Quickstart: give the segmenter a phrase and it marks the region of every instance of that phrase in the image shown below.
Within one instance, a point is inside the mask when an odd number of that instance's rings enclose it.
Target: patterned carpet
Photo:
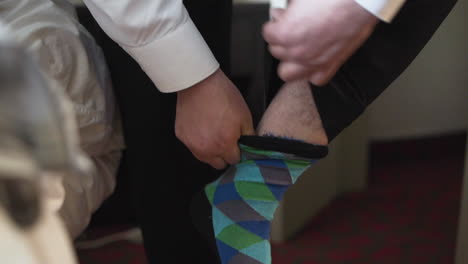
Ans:
[[[412,142],[404,142],[397,144],[382,144],[373,146],[370,170],[370,186],[365,192],[342,195],[335,200],[310,222],[309,226],[295,239],[284,244],[273,245],[273,264],[394,264],[452,264],[454,260],[454,251],[464,157],[464,138],[461,136],[450,139]],[[145,264],[142,246],[124,242],[117,242],[95,250],[78,251],[81,264]]]

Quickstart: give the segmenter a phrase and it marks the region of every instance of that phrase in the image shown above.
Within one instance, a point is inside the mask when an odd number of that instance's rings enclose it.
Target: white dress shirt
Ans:
[[[205,79],[218,69],[219,65],[208,46],[190,18],[181,0],[85,0],[84,2],[105,32],[132,56],[162,92],[175,92],[189,87]]]
[[[189,87],[205,79],[218,69],[219,65],[205,42],[190,18],[181,0],[84,0],[86,5],[105,32],[134,58],[155,84],[163,92],[175,92]],[[354,0],[383,21],[389,22],[397,12],[405,0]]]
[[[377,17],[383,21],[387,22],[387,23],[391,22],[402,6],[406,0],[354,0],[358,3],[364,8]]]

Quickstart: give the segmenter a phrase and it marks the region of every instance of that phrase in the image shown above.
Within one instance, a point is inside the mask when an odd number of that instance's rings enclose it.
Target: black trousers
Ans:
[[[196,160],[182,143],[175,138],[174,129],[176,94],[161,94],[132,59],[119,47],[106,36],[92,19],[87,19],[83,9],[80,16],[82,22],[91,32],[102,47],[109,65],[118,102],[122,113],[124,132],[127,148],[123,158],[118,188],[128,191],[130,185],[137,220],[143,231],[146,252],[150,263],[219,263],[216,257],[192,224],[189,212],[190,201],[195,193],[202,189],[204,185],[221,174]],[[342,68],[334,79],[325,87],[313,89],[317,105],[329,138],[333,138],[360,115],[369,104],[404,70],[424,46],[454,5],[455,0],[408,0],[406,5],[392,24],[380,24],[370,39]],[[229,57],[231,0],[186,0],[185,4],[192,18],[216,56],[225,72],[229,72]],[[268,88],[268,97],[272,98],[282,83],[276,76],[274,67],[271,67],[271,76]]]
[[[105,204],[114,210],[128,201],[128,191],[132,192],[133,205],[137,221],[142,229],[147,257],[150,263],[217,263],[217,255],[211,252],[201,236],[194,228],[189,214],[190,203],[193,195],[218,176],[219,172],[195,159],[189,151],[175,136],[174,130],[176,94],[162,94],[153,84],[136,63],[122,49],[106,36],[86,10],[82,9],[80,13],[80,20],[93,35],[103,49],[110,71],[122,117],[126,147],[118,179],[117,192],[113,202]],[[229,74],[230,32],[232,0],[186,0],[184,2],[194,22],[204,37],[225,72]],[[118,221],[105,217],[99,224]],[[101,213],[101,216],[114,213]]]

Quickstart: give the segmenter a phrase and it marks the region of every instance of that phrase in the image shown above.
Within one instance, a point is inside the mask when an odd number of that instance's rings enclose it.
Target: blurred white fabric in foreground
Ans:
[[[75,237],[81,233],[89,222],[91,215],[113,191],[115,186],[115,177],[124,145],[122,137],[118,115],[114,101],[110,79],[102,53],[100,49],[86,30],[80,26],[74,13],[74,8],[65,1],[57,0],[2,0],[0,4],[0,19],[9,27],[14,39],[32,55],[55,96],[59,98],[62,120],[67,130],[66,139],[73,150],[72,156],[76,163],[81,165],[85,172],[66,175],[57,175],[57,172],[43,171],[47,180],[45,186],[47,197],[46,202],[48,210],[59,211],[71,235]]]

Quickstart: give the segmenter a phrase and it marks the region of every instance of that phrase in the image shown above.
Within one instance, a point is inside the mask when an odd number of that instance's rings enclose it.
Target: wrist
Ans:
[[[216,80],[223,76],[224,76],[224,74],[221,69],[218,68],[215,72],[206,78],[188,88],[178,91],[178,96],[182,96],[182,97],[194,94],[202,90],[210,89],[215,84]]]
[[[371,12],[360,4],[355,0],[350,0],[349,3],[350,6],[348,6],[347,10],[350,10],[349,17],[349,19],[357,20],[358,22],[359,23],[363,24],[367,24],[371,23],[376,25],[380,20],[379,19],[373,12]]]

